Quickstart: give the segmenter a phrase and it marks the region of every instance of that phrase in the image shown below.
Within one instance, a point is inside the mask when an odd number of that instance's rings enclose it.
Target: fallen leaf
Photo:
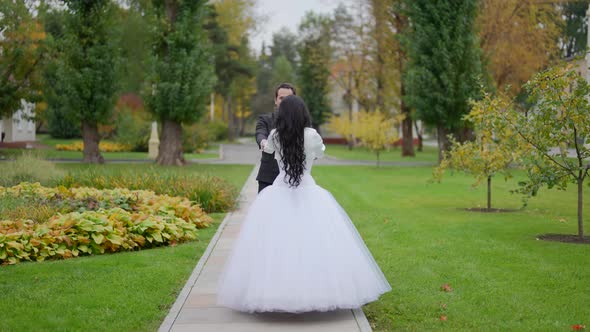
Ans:
[[[585,329],[585,325],[577,324],[573,325],[572,326],[572,330],[579,331],[579,330],[583,330]]]
[[[441,315],[440,318],[441,321],[447,321],[447,319],[448,319],[446,315]]]
[[[441,303],[441,307],[444,309],[445,309],[447,308],[447,304],[443,303],[442,305]]]
[[[449,284],[445,284],[441,286],[441,290],[447,292],[452,292],[453,290]]]

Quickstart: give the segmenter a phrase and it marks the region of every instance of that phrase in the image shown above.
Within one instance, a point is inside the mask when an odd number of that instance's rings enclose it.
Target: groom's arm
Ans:
[[[267,115],[263,114],[258,117],[256,127],[256,131],[255,135],[257,143],[260,149],[262,149],[261,145],[263,140],[267,140],[268,136],[270,132],[269,127],[270,129],[269,122],[269,118]]]

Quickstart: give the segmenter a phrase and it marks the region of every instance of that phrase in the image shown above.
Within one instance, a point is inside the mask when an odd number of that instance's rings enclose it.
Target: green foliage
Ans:
[[[119,7],[115,10],[114,20],[115,20],[114,26],[116,30],[115,41],[116,47],[121,50],[121,61],[118,62],[117,71],[117,79],[119,82],[119,90],[124,93],[132,92],[137,94],[141,93],[148,67],[148,63],[151,51],[149,42],[150,34],[150,29],[149,22],[145,17],[141,9],[136,6],[131,6],[127,10]]]
[[[110,190],[100,190],[92,188],[74,188],[69,190],[63,187],[52,188],[42,187],[38,184],[23,183],[17,186],[6,188],[0,187],[0,199],[18,197],[30,200],[44,200],[49,205],[62,206],[66,200],[66,211],[78,208],[78,212],[71,212],[57,215],[42,223],[36,223],[29,220],[4,220],[0,222],[0,264],[14,264],[22,260],[32,260],[41,261],[52,258],[68,258],[89,254],[97,254],[172,244],[196,238],[196,228],[208,227],[212,220],[199,207],[182,197],[159,196],[149,191],[120,189]]]
[[[561,9],[564,21],[562,24],[562,44],[561,42],[562,55],[566,58],[574,56],[584,55],[586,51],[587,43],[588,23],[586,19],[586,12],[588,8],[588,4],[584,1],[577,2],[571,1],[567,1],[558,5]]]
[[[538,74],[524,86],[535,106],[530,111],[512,114],[513,118],[505,118],[518,135],[516,137],[527,152],[523,161],[525,166],[529,170],[530,180],[523,189],[528,190],[534,195],[540,186],[546,184],[550,188],[555,186],[560,189],[566,188],[568,183],[582,181],[589,174],[590,162],[590,110],[588,99],[590,93],[590,84],[570,66],[558,66]],[[574,152],[573,158],[568,155],[568,148]],[[559,150],[555,153],[550,152],[554,148]]]
[[[26,198],[10,196],[4,196],[0,201],[0,215],[2,220],[31,220],[34,222],[44,222],[59,212],[58,207],[47,205],[45,201],[39,200],[39,201]]]
[[[284,56],[278,56],[274,61],[272,68],[272,81],[271,79],[273,89],[273,93],[272,97],[274,101],[274,91],[275,87],[284,82],[294,83],[295,79],[295,71],[291,62]]]
[[[24,1],[0,0],[0,30],[2,34],[0,42],[0,118],[11,115],[19,109],[22,99],[33,102],[41,100],[40,90],[41,82],[40,68],[46,51],[46,35],[42,25],[33,16]]]
[[[222,141],[227,139],[227,124],[222,121],[216,120],[214,121],[206,122],[206,125],[204,127],[208,132],[208,138],[210,142],[215,142]]]
[[[468,173],[476,177],[476,182],[472,185],[475,187],[480,185],[482,181],[488,180],[488,186],[491,186],[491,179],[498,173],[503,173],[506,179],[510,177],[510,165],[514,162],[519,160],[521,151],[510,141],[515,132],[502,119],[502,113],[512,112],[510,100],[502,96],[493,97],[485,92],[482,100],[472,102],[472,110],[463,118],[474,127],[475,140],[462,143],[458,142],[451,137],[450,140],[452,144],[450,151],[445,152],[445,157],[438,167],[434,171],[434,176],[436,180],[440,181],[446,169],[450,168]],[[488,187],[488,209],[491,209],[491,187]]]
[[[277,32],[273,33],[272,39],[272,43],[269,48],[270,48],[270,59],[271,63],[275,63],[276,59],[282,56],[293,66],[297,66],[297,36],[293,33],[287,28],[283,28]]]
[[[274,90],[275,88],[272,84],[272,76],[273,74],[271,58],[267,55],[265,49],[266,47],[263,43],[261,52],[256,63],[256,93],[252,100],[252,110],[258,114],[270,112],[274,109]]]
[[[515,133],[511,138],[511,144],[522,153],[522,164],[527,171],[528,179],[519,183],[520,188],[515,191],[531,196],[535,195],[544,184],[551,188],[566,189],[568,183],[575,183],[578,188],[578,235],[581,239],[584,235],[583,210],[583,184],[590,172],[590,105],[588,101],[590,94],[590,84],[570,65],[563,65],[552,68],[538,74],[524,86],[533,107],[529,110],[518,112],[514,111],[497,114],[498,121],[503,121],[505,126]]]
[[[117,90],[116,73],[116,65],[118,58],[114,43],[111,29],[112,25],[113,5],[110,0],[89,1],[79,0],[66,0],[67,8],[63,33],[56,42],[56,52],[47,80],[46,86],[51,96],[48,100],[49,108],[69,119],[75,118],[92,123],[101,123],[109,119],[115,101],[114,94]],[[74,114],[65,115],[70,112]]]
[[[311,115],[314,128],[318,128],[325,123],[327,118],[331,112],[328,96],[330,88],[328,81],[330,74],[329,66],[331,61],[332,54],[332,50],[330,46],[332,22],[328,16],[317,15],[312,12],[308,12],[299,27],[299,29],[302,39],[299,49],[300,59],[300,64],[298,68],[298,82],[301,88],[301,95],[308,107]]]
[[[183,150],[192,153],[200,153],[209,146],[210,142],[220,141],[228,138],[228,126],[225,122],[219,121],[206,122],[202,121],[200,122],[183,128]]]
[[[153,29],[153,51],[151,59],[151,68],[147,78],[148,84],[144,96],[149,111],[159,119],[166,119],[179,123],[192,123],[196,121],[204,114],[215,79],[209,42],[202,26],[205,20],[206,10],[206,1],[202,0],[188,1],[172,1],[169,5],[168,1],[152,0],[155,19]],[[168,15],[173,10],[175,20],[170,21]]]
[[[92,187],[100,189],[111,188],[122,188],[151,190],[161,195],[182,196],[198,203],[206,212],[225,212],[235,207],[238,194],[237,188],[226,181],[217,177],[204,175],[184,174],[163,171],[157,168],[150,168],[141,172],[126,169],[116,173],[110,172],[102,168],[89,168],[72,171],[60,180],[56,181],[54,185],[62,185],[68,188],[79,187]]]
[[[129,109],[120,111],[117,115],[117,118],[115,122],[116,132],[113,140],[118,143],[130,146],[132,151],[137,151],[144,152],[148,151],[148,143],[151,132],[151,122],[146,119],[132,113]]]
[[[5,264],[15,264],[23,260],[40,261],[47,259],[65,258],[65,259],[79,256],[138,249],[178,243],[196,238],[195,226],[179,218],[162,215],[155,215],[149,216],[136,213],[130,213],[124,210],[116,208],[107,210],[76,212],[58,216],[43,224],[38,224],[25,220],[12,221],[8,220],[0,221],[0,242],[3,246],[0,250],[0,263]]]
[[[81,131],[78,116],[73,112],[66,108],[60,106],[60,101],[54,99],[54,101],[49,102],[49,107],[45,113],[45,120],[46,118],[49,134],[54,138],[62,138],[66,139],[73,138],[81,138]],[[52,96],[45,96],[48,98],[55,98]]]
[[[469,110],[469,100],[478,98],[480,88],[477,79],[482,76],[481,52],[479,48],[475,26],[478,4],[477,0],[458,1],[444,0],[439,1],[421,0],[406,0],[406,6],[411,25],[403,39],[409,60],[404,79],[406,91],[406,100],[410,106],[416,109],[418,118],[424,121],[427,125],[440,126],[452,132],[465,127],[462,118]]]
[[[237,77],[242,75],[249,76],[253,76],[253,70],[248,64],[244,62],[242,58],[247,56],[248,49],[243,49],[238,45],[233,45],[230,43],[228,33],[218,21],[218,15],[213,6],[211,6],[208,11],[209,15],[207,19],[206,29],[207,29],[212,46],[212,51],[215,61],[215,73],[217,80],[215,87],[216,92],[225,97],[229,94],[232,84]]]
[[[56,168],[55,164],[40,158],[33,152],[26,152],[16,157],[14,161],[7,162],[2,164],[0,174],[0,186],[12,186],[24,181],[31,182],[40,182],[46,184],[54,179],[58,179],[64,175],[64,172]]]

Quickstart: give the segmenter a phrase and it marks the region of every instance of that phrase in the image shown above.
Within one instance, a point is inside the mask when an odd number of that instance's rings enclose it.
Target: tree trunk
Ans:
[[[415,153],[413,143],[413,136],[412,119],[409,115],[409,113],[406,113],[406,116],[402,122],[402,157],[414,157]],[[402,104],[402,112],[404,112],[403,107],[403,101]]]
[[[488,176],[487,181],[487,209],[490,210],[491,210],[491,180],[492,180],[491,176]]]
[[[377,166],[379,169],[380,165],[380,151],[377,150],[376,152],[377,160]]]
[[[100,137],[98,131],[98,127],[96,123],[86,121],[82,121],[82,126],[83,146],[83,163],[93,163],[104,164],[104,157],[100,154],[99,147]]]
[[[162,125],[161,136],[158,156],[155,162],[160,165],[174,165],[181,166],[185,164],[186,162],[183,156],[182,139],[182,128],[181,123],[166,119],[161,120]]]
[[[231,95],[229,95],[225,98],[225,102],[226,110],[228,118],[228,140],[232,143],[235,139],[235,117],[234,115]]]
[[[348,110],[349,122],[352,130],[353,123],[353,108],[352,95],[351,88],[349,88],[346,93],[347,97]],[[348,139],[348,149],[351,150],[353,149],[355,138],[351,130],[350,135]],[[351,81],[349,78],[349,86]]]
[[[417,150],[420,152],[424,151],[423,150],[423,138],[422,133],[419,129],[417,121],[414,121],[414,125],[418,138],[418,146]]]
[[[583,239],[584,235],[583,214],[583,180],[585,180],[581,177],[577,180],[578,190],[578,209],[577,213],[578,219],[578,234],[581,239]]]
[[[240,119],[239,136],[242,137],[244,136],[245,118],[245,108],[242,104],[240,108],[241,114]]]
[[[444,154],[444,152],[448,150],[449,148],[449,141],[447,137],[447,130],[442,125],[438,125],[437,128],[437,138],[439,151],[438,156],[439,154],[439,163],[443,160]]]
[[[412,123],[411,112],[410,108],[406,105],[403,99],[405,95],[405,86],[402,80],[400,85],[401,105],[400,104],[401,113],[406,116],[402,122],[402,157],[410,156],[414,158],[415,154],[413,143]],[[403,73],[404,65],[404,57],[401,53],[398,63],[400,73]]]

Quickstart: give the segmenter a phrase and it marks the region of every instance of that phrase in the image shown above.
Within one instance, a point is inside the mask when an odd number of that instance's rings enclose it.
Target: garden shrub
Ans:
[[[223,179],[214,176],[195,174],[180,174],[170,171],[153,168],[148,169],[140,173],[134,170],[125,170],[116,173],[100,168],[90,168],[73,171],[53,184],[61,185],[67,188],[82,187],[92,187],[100,189],[126,188],[134,190],[151,190],[160,195],[181,196],[197,203],[207,212],[226,212],[234,208],[239,193],[237,188]]]
[[[32,207],[43,205],[58,212],[44,221],[27,218],[6,219],[4,213],[0,225],[0,264],[14,264],[23,260],[41,261],[50,258],[68,258],[89,254],[98,254],[173,244],[196,238],[198,228],[208,227],[213,220],[201,208],[183,197],[174,197],[166,195],[158,195],[151,191],[122,189],[100,190],[93,188],[66,188],[62,186],[54,188],[44,187],[37,183],[22,183],[12,187],[0,187],[0,209],[9,210],[11,202],[14,209],[16,200],[32,202]],[[31,215],[21,215],[26,218]]]

